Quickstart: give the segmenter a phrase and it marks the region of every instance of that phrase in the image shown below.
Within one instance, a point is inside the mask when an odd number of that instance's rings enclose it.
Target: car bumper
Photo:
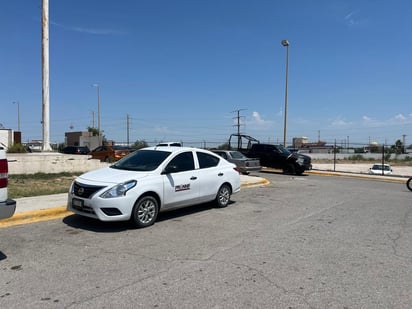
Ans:
[[[261,166],[255,166],[251,167],[239,167],[237,168],[241,171],[239,172],[245,173],[261,171]]]
[[[3,219],[12,217],[14,215],[16,207],[16,201],[15,201],[11,199],[7,199],[7,201],[5,202],[0,203],[0,219]]]
[[[89,199],[80,198],[71,194],[68,194],[67,209],[68,210],[76,214],[96,219],[103,221],[125,221],[130,219],[134,203],[134,200],[129,199],[125,197],[109,199],[104,199],[96,197]]]

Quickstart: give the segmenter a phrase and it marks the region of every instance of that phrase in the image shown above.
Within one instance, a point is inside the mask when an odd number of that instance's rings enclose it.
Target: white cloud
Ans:
[[[54,22],[50,21],[50,24],[61,28],[66,30],[95,35],[124,35],[127,33],[116,30],[110,29],[101,29],[85,28],[74,26],[67,26]]]
[[[249,127],[251,127],[261,129],[265,129],[271,126],[273,123],[272,121],[264,120],[260,114],[259,112],[254,111],[251,117],[253,118],[249,121],[246,121],[246,125]]]
[[[342,127],[347,126],[353,124],[350,122],[348,122],[340,117],[337,118],[331,122],[331,125],[335,127]]]
[[[365,19],[361,17],[360,10],[353,10],[344,16],[344,20],[347,26],[352,27],[367,23]]]
[[[401,114],[396,115],[393,119],[396,121],[400,121],[403,122],[407,120],[407,117],[406,117]]]

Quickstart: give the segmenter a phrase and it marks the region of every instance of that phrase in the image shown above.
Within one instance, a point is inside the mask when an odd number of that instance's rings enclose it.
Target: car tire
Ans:
[[[406,183],[407,188],[411,191],[412,191],[412,177],[408,179]]]
[[[285,174],[294,175],[296,172],[295,166],[291,163],[288,164],[284,167],[283,172]]]
[[[147,195],[140,198],[134,205],[132,214],[131,219],[132,222],[136,228],[142,228],[147,227],[154,224],[155,220],[156,221],[159,210],[159,204],[156,198],[150,195]]]
[[[215,201],[216,206],[219,208],[223,208],[227,206],[229,204],[231,195],[231,189],[229,185],[225,184],[223,184],[219,189],[216,196]]]

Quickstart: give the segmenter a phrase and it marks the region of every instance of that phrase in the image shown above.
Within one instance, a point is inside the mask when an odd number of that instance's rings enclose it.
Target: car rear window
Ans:
[[[213,167],[218,165],[220,159],[218,157],[205,153],[201,152],[197,152],[197,156],[199,161],[199,166],[202,170],[202,168],[206,168]]]

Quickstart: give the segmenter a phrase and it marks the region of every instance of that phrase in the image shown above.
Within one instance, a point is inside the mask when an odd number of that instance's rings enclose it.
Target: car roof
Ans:
[[[151,146],[153,147],[148,147],[140,149],[141,150],[146,150],[165,151],[175,152],[194,151],[198,151],[207,153],[211,153],[215,155],[217,155],[208,150],[199,148],[192,147],[172,146]]]

